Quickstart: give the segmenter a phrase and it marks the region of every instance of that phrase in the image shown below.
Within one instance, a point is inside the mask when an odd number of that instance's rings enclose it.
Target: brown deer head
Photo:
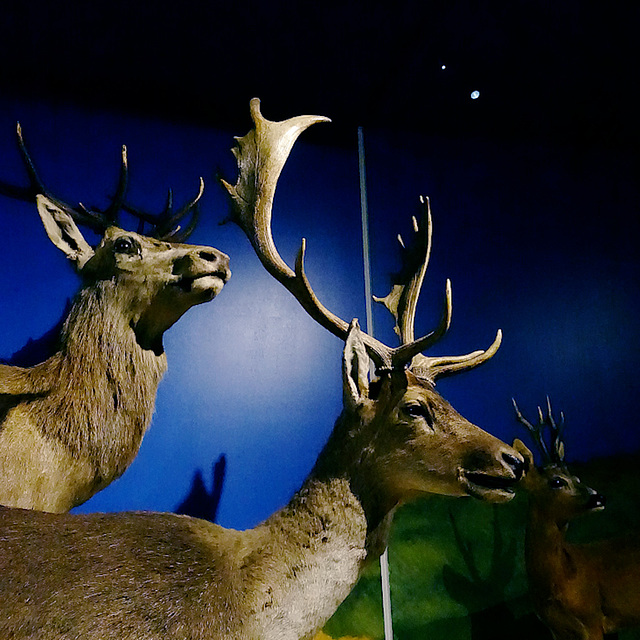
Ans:
[[[549,398],[547,398],[546,416],[538,406],[538,423],[534,425],[523,416],[514,400],[514,407],[518,421],[526,428],[531,435],[542,459],[541,464],[535,465],[533,453],[517,438],[512,446],[524,456],[527,467],[527,472],[522,484],[536,508],[544,511],[548,520],[562,526],[576,517],[589,512],[602,510],[605,506],[605,497],[581,482],[579,478],[570,472],[564,460],[565,449],[562,437],[565,424],[564,413],[560,414],[560,420],[556,421],[553,417]]]
[[[240,174],[234,186],[223,180],[233,204],[232,219],[242,228],[267,271],[290,291],[314,320],[345,342],[344,371],[345,408],[332,437],[344,442],[344,429],[351,430],[353,447],[347,447],[343,456],[356,455],[362,466],[359,476],[371,491],[378,489],[382,479],[389,502],[398,502],[423,492],[453,495],[470,495],[489,500],[501,501],[512,498],[514,484],[522,475],[523,461],[516,451],[463,418],[435,390],[435,379],[474,368],[492,357],[500,345],[501,332],[487,350],[454,357],[429,357],[421,353],[442,337],[449,327],[452,307],[451,285],[447,282],[444,308],[439,326],[426,336],[414,339],[414,321],[417,302],[431,250],[432,221],[428,199],[422,199],[422,220],[413,220],[414,237],[405,252],[405,264],[401,276],[388,296],[380,300],[394,316],[401,345],[392,349],[361,330],[356,322],[347,323],[324,307],[311,287],[304,270],[304,239],[293,271],[283,260],[275,247],[270,228],[271,212],[277,180],[295,140],[309,125],[328,120],[317,116],[302,116],[281,122],[270,122],[261,115],[258,99],[251,100],[251,113],[255,128],[239,140],[234,150]],[[369,359],[375,363],[379,379],[369,384]],[[321,456],[316,469],[332,464],[326,456]]]
[[[202,178],[197,196],[179,210],[174,212],[171,191],[164,211],[155,217],[125,204],[128,175],[126,147],[122,147],[122,160],[119,184],[110,206],[106,210],[89,209],[80,204],[73,206],[52,195],[41,181],[25,145],[20,124],[17,133],[19,147],[30,181],[29,187],[0,186],[0,192],[15,198],[35,201],[45,229],[52,243],[66,255],[87,286],[101,282],[111,288],[123,315],[135,332],[143,346],[157,348],[163,332],[173,324],[192,306],[212,300],[220,291],[230,276],[227,255],[211,247],[182,244],[194,229],[198,216],[198,206],[204,187]],[[126,231],[117,225],[117,215],[124,209],[139,219],[139,232]],[[96,247],[91,247],[77,225],[87,226],[103,236]],[[192,220],[183,228],[179,224],[190,215]],[[143,235],[145,224],[151,228],[149,235]]]

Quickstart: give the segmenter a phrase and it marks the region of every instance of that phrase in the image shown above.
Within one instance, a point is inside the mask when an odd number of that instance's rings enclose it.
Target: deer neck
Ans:
[[[254,582],[250,618],[256,620],[257,630],[251,637],[296,638],[309,637],[327,621],[350,592],[357,581],[367,558],[367,522],[362,506],[345,479],[314,478],[310,477],[287,505],[248,534],[258,536],[253,550],[244,563]],[[280,614],[287,610],[286,619]]]
[[[567,523],[563,521],[558,521],[545,510],[544,505],[532,504],[529,509],[528,521],[525,537],[525,559],[528,573],[533,585],[544,585],[545,589],[554,590],[556,585],[562,585],[566,583],[566,579],[576,571],[571,547],[566,540]]]
[[[360,447],[359,439],[339,419],[333,433],[309,476],[288,504],[246,535],[253,538],[252,549],[244,564],[254,577],[260,575],[263,588],[256,589],[261,599],[255,604],[266,632],[259,637],[305,637],[324,624],[352,589],[367,563],[378,558],[387,541],[394,508],[383,508],[371,492],[362,490],[365,483],[364,468],[355,453]],[[290,629],[284,630],[277,625],[286,623],[267,620],[270,612],[279,610],[293,612]],[[263,596],[266,588],[269,596]]]
[[[316,481],[330,482],[334,479],[343,479],[349,487],[350,491],[361,506],[367,523],[368,544],[376,547],[375,551],[382,551],[386,545],[390,519],[403,498],[389,487],[388,474],[379,467],[384,467],[384,452],[379,452],[376,434],[378,428],[374,415],[358,414],[345,409],[339,418],[328,441],[318,459],[310,477]]]
[[[119,298],[117,286],[113,281],[101,281],[95,285],[84,289],[79,294],[62,328],[59,352],[43,364],[55,380],[50,392],[34,407],[40,428],[46,435],[59,441],[77,458],[88,459],[94,465],[97,481],[110,481],[121,474],[134,457],[151,418],[158,384],[166,369],[166,356],[141,347],[130,325],[125,303]]]

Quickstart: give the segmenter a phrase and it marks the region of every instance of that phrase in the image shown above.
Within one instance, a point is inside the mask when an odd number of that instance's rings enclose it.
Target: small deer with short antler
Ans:
[[[605,635],[640,624],[640,544],[637,535],[583,544],[572,544],[565,539],[569,522],[578,516],[604,509],[604,497],[584,484],[569,471],[564,461],[564,445],[562,439],[564,416],[558,422],[553,418],[550,403],[547,398],[547,414],[538,408],[539,422],[535,425],[526,420],[514,402],[517,418],[530,431],[544,462],[535,467],[532,452],[518,439],[513,445],[525,458],[529,469],[520,486],[529,494],[529,507],[525,541],[525,559],[531,597],[536,613],[549,628],[555,640],[601,640]],[[545,439],[545,430],[550,432],[550,444]]]
[[[313,637],[351,590],[367,561],[378,558],[386,543],[395,507],[416,496],[432,493],[502,502],[510,500],[525,465],[518,452],[461,417],[434,389],[434,379],[482,364],[496,351],[500,336],[490,350],[456,358],[428,358],[419,353],[444,333],[451,314],[450,287],[441,327],[425,338],[413,340],[413,316],[430,249],[431,219],[425,202],[423,219],[416,227],[415,269],[404,283],[398,283],[386,303],[396,314],[403,344],[394,350],[362,332],[355,320],[347,324],[323,308],[307,282],[300,256],[294,274],[277,253],[268,224],[276,179],[298,134],[319,118],[305,117],[271,123],[261,116],[257,101],[251,102],[255,129],[239,140],[237,156],[240,173],[237,186],[227,186],[237,207],[235,213],[264,263],[292,290],[312,316],[344,338],[343,374],[344,408],[310,475],[288,504],[254,529],[236,532],[204,521],[168,514],[55,515],[0,508],[0,636],[16,640],[36,636],[41,640],[60,638],[119,640],[181,638],[227,640],[294,640]],[[380,379],[370,384],[368,376],[370,356],[378,364]]]
[[[26,148],[18,125],[18,142],[30,179],[29,187],[0,186],[0,193],[35,202],[49,239],[70,259],[84,282],[62,327],[56,352],[48,359],[30,368],[0,364],[0,504],[62,513],[81,503],[121,475],[134,459],[152,415],[157,387],[167,365],[162,343],[162,334],[193,306],[214,299],[230,276],[227,256],[212,247],[181,244],[192,230],[203,183],[197,198],[178,211],[173,211],[170,197],[163,215],[152,217],[124,205],[128,171],[124,147],[119,187],[108,209],[101,211],[69,206],[54,196],[42,185]],[[116,216],[123,207],[154,226],[156,238],[126,231],[116,225]],[[81,233],[75,221],[103,234],[98,246],[91,247]],[[176,225],[191,213],[193,221],[182,230]]]

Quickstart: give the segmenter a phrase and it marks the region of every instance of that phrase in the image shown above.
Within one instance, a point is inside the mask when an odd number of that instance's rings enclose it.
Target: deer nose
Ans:
[[[216,266],[216,275],[225,283],[231,278],[231,272],[229,266],[229,256],[219,251],[211,252],[213,251],[202,251],[200,257]]]
[[[228,270],[229,262],[229,256],[228,256],[222,252],[215,249],[211,249],[207,248],[199,251],[197,255],[201,259],[212,264],[221,266],[220,268]]]
[[[524,460],[509,453],[505,453],[501,454],[504,461],[512,470],[516,480],[520,480],[524,474],[525,468],[525,464]]]
[[[213,248],[203,248],[196,251],[190,251],[184,255],[175,260],[172,271],[174,275],[194,275],[203,269],[216,276],[226,283],[229,279],[231,275],[229,267],[229,257],[224,253]]]
[[[210,249],[205,250],[198,251],[198,257],[204,260],[213,263],[217,263],[219,260],[223,263],[228,264],[229,258],[224,254],[220,252],[214,251]]]

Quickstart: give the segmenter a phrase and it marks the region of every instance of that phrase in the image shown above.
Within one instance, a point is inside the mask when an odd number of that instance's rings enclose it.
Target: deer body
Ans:
[[[542,620],[548,624],[557,640],[567,639],[598,640],[605,634],[640,625],[640,546],[636,537],[581,544],[571,544],[566,539],[566,524],[549,521],[547,510],[532,505],[529,515],[525,542],[527,571],[534,606]]]
[[[30,368],[0,365],[0,504],[62,513],[83,502],[122,474],[133,460],[152,417],[157,387],[167,366],[162,340],[163,333],[194,305],[212,300],[230,276],[227,256],[214,248],[159,240],[109,225],[95,249],[88,245],[73,219],[74,210],[43,192],[44,188],[37,182],[35,198],[45,229],[53,243],[72,261],[84,282],[62,327],[56,352],[48,359]]]
[[[461,417],[427,384],[406,371],[382,380],[380,389],[370,391],[357,383],[360,373],[345,375],[346,407],[309,477],[288,505],[252,530],[236,531],[182,515],[141,513],[73,515],[0,508],[0,636],[46,640],[62,636],[126,640],[171,638],[252,640],[271,638],[290,640],[312,637],[350,592],[367,561],[378,558],[386,543],[393,512],[400,503],[422,494],[474,495],[495,502],[508,500],[522,469],[514,450]],[[346,345],[347,370],[351,359]],[[465,446],[452,445],[452,437]]]
[[[46,523],[47,514],[13,510],[20,524],[15,528],[0,515],[3,542],[9,544],[0,554],[0,592],[3,596],[0,631],[14,638],[59,638],[62,630],[71,637],[127,640],[173,638],[236,640],[275,638],[290,640],[306,637],[326,621],[357,580],[364,558],[363,544],[352,546],[357,537],[350,529],[363,529],[361,523],[335,522],[323,529],[321,511],[308,514],[298,512],[297,523],[307,515],[308,531],[298,525],[292,532],[285,512],[250,532],[228,531],[208,522],[170,514],[125,514],[94,516],[67,516]],[[316,555],[305,559],[292,545],[292,539],[309,546]],[[43,568],[54,562],[55,574],[43,574]],[[63,537],[65,545],[52,546],[52,539]]]
[[[531,597],[536,613],[549,628],[555,640],[601,640],[607,634],[640,625],[640,541],[637,536],[631,536],[579,544],[569,542],[566,536],[570,521],[581,515],[604,508],[605,498],[579,480],[564,464],[564,448],[560,439],[561,431],[552,418],[550,406],[546,418],[540,410],[540,424],[535,427],[518,415],[533,433],[546,459],[546,464],[535,466],[532,454],[521,441],[516,440],[513,445],[525,458],[529,469],[521,485],[530,497],[525,538],[525,561]],[[555,437],[554,447],[549,449],[542,438],[542,429],[548,425]]]

